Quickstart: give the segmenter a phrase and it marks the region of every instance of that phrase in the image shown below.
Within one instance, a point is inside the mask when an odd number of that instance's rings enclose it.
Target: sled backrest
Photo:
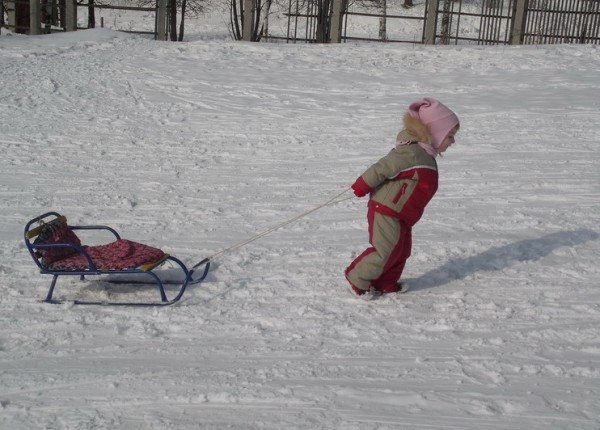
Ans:
[[[78,237],[68,225],[66,217],[55,213],[49,213],[36,218],[27,224],[24,235],[26,244],[31,255],[38,265],[45,267],[52,263],[72,255],[78,252],[75,247],[81,247],[81,242]],[[45,223],[44,218],[54,215],[55,218]],[[41,223],[37,227],[29,228],[36,222]],[[35,238],[33,243],[30,241]]]

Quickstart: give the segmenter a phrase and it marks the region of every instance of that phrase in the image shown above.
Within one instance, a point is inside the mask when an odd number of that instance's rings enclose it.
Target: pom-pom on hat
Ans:
[[[452,130],[455,127],[459,124],[459,120],[456,114],[442,103],[435,99],[426,97],[410,104],[408,112],[411,117],[418,119],[427,127],[431,135],[432,140],[431,144],[436,150]]]

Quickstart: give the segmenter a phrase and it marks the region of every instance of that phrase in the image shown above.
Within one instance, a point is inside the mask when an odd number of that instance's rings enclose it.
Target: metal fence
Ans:
[[[81,3],[79,1],[77,5],[80,10],[79,14],[87,14],[88,20],[88,25],[85,27],[77,27],[81,29],[97,27],[98,23],[89,18],[95,16],[95,12],[104,10],[109,11],[117,11],[140,12],[140,16],[145,15],[145,12],[150,12],[153,17],[153,30],[143,30],[135,28],[120,27],[114,28],[119,31],[136,34],[144,34],[151,35],[155,38],[157,38],[157,26],[156,22],[158,15],[158,2],[151,6],[135,6],[131,5],[125,6],[118,4],[103,3],[101,4],[89,2],[87,3]],[[100,20],[100,27],[104,27],[104,22],[102,18]]]
[[[524,35],[524,43],[533,44],[576,43],[600,43],[600,1],[596,0],[530,0],[527,12],[527,20]]]
[[[515,44],[585,43],[600,44],[600,0],[414,0],[414,7],[403,9],[403,0],[302,0],[288,0],[287,17],[287,35],[265,34],[264,40],[284,40],[288,42],[303,42],[316,43],[360,40],[436,44],[477,44],[482,45]],[[167,0],[150,0],[152,5],[147,7],[136,7],[105,4],[101,5],[84,3],[80,0],[0,0],[6,8],[8,20],[4,25],[18,32],[37,34],[57,29],[72,30],[77,23],[77,9],[84,11],[90,9],[135,10],[143,12],[155,12],[154,22],[149,24],[154,30],[122,29],[126,31],[154,34],[159,40],[165,40],[168,27]],[[255,5],[257,0],[247,0],[246,3]]]
[[[323,42],[334,39],[325,26],[333,20],[331,13],[337,1],[342,2],[342,20],[340,41],[357,40],[438,44],[469,44],[488,45],[511,44],[580,43],[600,44],[600,0],[418,0],[413,8],[402,10],[398,2],[386,4],[387,0],[364,0],[360,1],[336,0],[329,1],[317,0],[289,0],[287,41]],[[324,35],[331,38],[323,40]]]
[[[0,0],[1,5],[0,12],[4,19],[4,9],[8,18],[7,22],[0,20],[4,27],[8,28],[18,33],[31,34],[39,34],[60,31],[73,31],[85,28],[92,28],[98,25],[103,26],[103,18],[101,15],[97,23],[95,17],[98,11],[109,11],[113,21],[110,25],[112,29],[130,33],[153,35],[155,39],[166,40],[169,27],[167,17],[168,11],[167,0],[148,0],[144,3],[148,6],[134,6],[132,0],[114,0],[114,4],[107,0],[102,2],[87,0]],[[83,18],[87,18],[87,26],[77,27],[77,18],[78,10]]]
[[[580,43],[600,43],[600,0],[439,0],[437,11],[441,19],[436,36],[436,43],[449,44],[469,43],[484,44],[519,44]],[[479,28],[477,34],[468,34],[471,28]]]
[[[446,44],[472,43],[485,45],[509,43],[515,0],[481,0],[477,1],[467,0],[442,0],[438,2],[437,9],[438,24],[436,28],[435,43]]]
[[[379,1],[375,7],[365,7],[364,3],[354,2],[348,5],[343,16],[343,32],[340,41],[352,41],[356,40],[410,43],[423,43],[425,30],[426,8],[403,8],[401,3],[397,1],[390,3]],[[363,25],[357,25],[360,21]]]
[[[5,11],[8,16],[8,20],[3,23],[3,27],[10,29],[18,33],[26,33],[29,29],[30,21],[29,0],[15,0],[13,1],[9,1],[3,2],[3,15]],[[1,18],[4,22],[4,17]]]

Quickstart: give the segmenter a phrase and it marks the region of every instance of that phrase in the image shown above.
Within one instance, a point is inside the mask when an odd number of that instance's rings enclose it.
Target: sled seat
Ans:
[[[159,249],[135,242],[124,239],[119,239],[111,243],[98,246],[82,246],[86,254],[76,252],[71,255],[48,264],[48,268],[53,270],[68,271],[80,271],[87,270],[94,267],[103,271],[116,271],[125,270],[131,268],[139,268],[142,270],[148,270],[158,265],[166,260],[169,256]]]
[[[204,272],[200,278],[193,279],[193,270],[189,270],[180,260],[156,248],[140,243],[124,239],[111,227],[98,225],[72,226],[68,225],[66,217],[56,212],[48,212],[29,221],[25,227],[24,236],[26,245],[34,261],[42,273],[54,276],[44,303],[63,303],[52,298],[58,276],[79,276],[83,281],[87,275],[105,275],[126,274],[152,281],[159,288],[160,302],[126,302],[88,301],[74,300],[75,304],[95,304],[145,306],[169,305],[179,301],[189,284],[198,283],[206,277],[209,267],[205,267]],[[164,283],[153,270],[168,261],[174,263],[183,273],[184,279],[176,296],[170,300],[166,296]],[[111,233],[114,238],[112,242],[97,246],[83,245],[75,230],[105,230]]]

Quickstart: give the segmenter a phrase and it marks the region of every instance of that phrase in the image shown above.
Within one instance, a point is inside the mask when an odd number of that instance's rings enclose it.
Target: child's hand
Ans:
[[[371,192],[373,190],[368,185],[362,178],[363,177],[359,177],[351,187],[354,193],[357,197],[363,197]]]

